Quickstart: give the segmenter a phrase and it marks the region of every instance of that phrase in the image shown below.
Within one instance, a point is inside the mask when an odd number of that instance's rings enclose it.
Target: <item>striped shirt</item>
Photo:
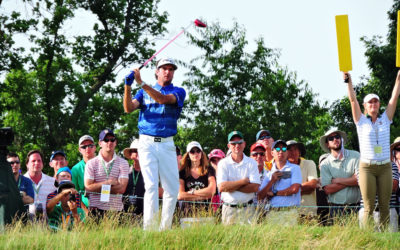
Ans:
[[[129,170],[129,166],[128,162],[114,153],[113,159],[109,162],[105,162],[100,153],[94,158],[90,160],[86,163],[84,179],[94,180],[94,182],[104,182],[109,178],[124,179],[124,178],[128,179]],[[109,202],[100,202],[100,193],[95,193],[91,192],[93,193],[89,193],[89,203],[91,208],[97,208],[103,210],[114,210],[121,211],[123,208],[122,198],[122,194],[110,194],[110,198]],[[105,167],[107,169],[111,169],[108,176],[105,171]]]
[[[358,137],[359,141],[361,159],[382,161],[385,160],[390,159],[390,126],[392,122],[389,119],[385,111],[374,123],[368,118],[365,115],[361,114],[360,119],[356,124]],[[381,152],[375,152],[375,147],[381,146]]]
[[[32,181],[32,183],[35,195],[33,204],[29,205],[29,213],[34,214],[36,213],[36,208],[41,204],[43,211],[43,213],[46,217],[46,211],[47,195],[56,190],[56,188],[54,185],[55,179],[43,173],[42,172],[42,177],[38,184]],[[32,180],[28,173],[27,172],[24,176]]]
[[[396,164],[397,163],[392,162],[392,179],[398,181],[400,177],[399,170]],[[390,208],[394,208],[398,207],[399,203],[398,202],[396,193],[394,193],[392,192],[390,200]],[[378,196],[376,196],[375,206],[377,207],[378,203]],[[363,199],[362,198],[360,203],[362,208],[364,206]],[[358,176],[358,171],[357,173],[357,178]]]
[[[157,83],[152,87],[156,90],[165,95],[172,94],[176,97],[176,104],[159,104],[153,99],[141,88],[134,97],[140,104],[140,109],[138,126],[139,130],[139,134],[162,137],[167,137],[174,136],[177,132],[177,121],[180,116],[183,106],[186,93],[184,88],[174,87],[172,83],[163,87]]]

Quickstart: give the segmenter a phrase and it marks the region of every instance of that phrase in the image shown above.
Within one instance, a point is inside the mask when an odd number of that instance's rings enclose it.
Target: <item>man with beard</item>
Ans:
[[[340,216],[356,212],[357,211],[360,199],[360,192],[356,176],[356,172],[358,168],[360,154],[355,151],[344,149],[344,145],[346,141],[347,137],[345,133],[341,131],[332,129],[320,138],[320,145],[323,150],[330,154],[321,164],[321,184],[326,194],[328,195],[329,211],[331,218],[334,216]]]

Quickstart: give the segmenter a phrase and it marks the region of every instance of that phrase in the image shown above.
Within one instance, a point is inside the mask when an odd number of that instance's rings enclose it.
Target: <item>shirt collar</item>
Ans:
[[[163,87],[157,82],[154,86],[153,88],[157,90],[162,90],[162,89],[166,90],[170,90],[173,89],[174,85],[173,87],[173,83],[172,83],[168,85]]]

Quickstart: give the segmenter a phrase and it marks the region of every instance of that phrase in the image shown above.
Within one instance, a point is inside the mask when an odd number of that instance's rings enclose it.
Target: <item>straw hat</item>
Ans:
[[[139,144],[139,140],[138,139],[134,139],[131,144],[129,148],[125,148],[123,151],[123,154],[125,158],[130,159],[130,152],[128,152],[132,149],[138,149]]]
[[[393,154],[394,148],[396,148],[399,144],[400,146],[400,137],[397,137],[394,141],[390,146],[391,155],[391,159],[393,162],[394,152]]]
[[[320,139],[320,146],[324,152],[330,153],[330,149],[327,147],[326,143],[327,137],[333,133],[337,133],[342,137],[343,141],[343,145],[345,145],[347,141],[347,136],[345,132],[335,129],[331,129],[325,133]]]

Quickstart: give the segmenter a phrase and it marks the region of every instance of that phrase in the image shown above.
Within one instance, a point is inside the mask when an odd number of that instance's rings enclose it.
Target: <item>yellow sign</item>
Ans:
[[[348,22],[348,15],[337,15],[339,16],[335,16],[336,24],[337,39],[338,47],[339,67],[340,71],[345,72],[352,70],[351,48],[350,45],[349,25]]]
[[[398,11],[397,22],[397,35],[396,52],[396,67],[400,67],[400,50],[399,52],[400,48],[400,11]]]

